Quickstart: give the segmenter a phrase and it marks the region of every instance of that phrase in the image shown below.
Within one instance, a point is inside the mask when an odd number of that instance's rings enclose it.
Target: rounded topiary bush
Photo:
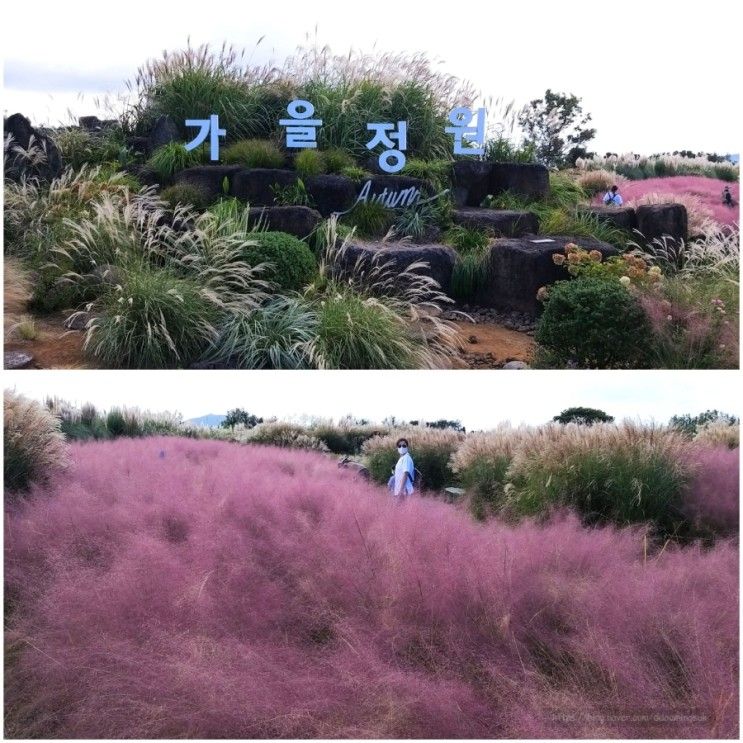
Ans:
[[[54,470],[63,466],[67,457],[67,449],[60,428],[60,422],[50,412],[37,402],[28,399],[11,391],[6,390],[4,394],[4,487],[7,494],[27,490],[32,483],[43,483]]]
[[[557,364],[577,363],[583,367],[634,367],[642,365],[645,347],[650,331],[646,316],[634,296],[617,281],[597,278],[581,278],[570,281],[558,282],[550,288],[544,312],[539,322],[535,338],[551,362]]]
[[[287,233],[281,232],[255,233],[251,238],[256,244],[244,248],[244,258],[252,267],[261,263],[269,263],[273,266],[265,272],[264,277],[269,280],[274,281],[282,290],[299,290],[311,282],[317,270],[317,264],[314,256],[308,245],[301,240]]]

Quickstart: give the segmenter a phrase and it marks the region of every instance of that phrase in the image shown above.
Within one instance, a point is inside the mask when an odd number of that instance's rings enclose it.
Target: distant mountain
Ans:
[[[219,427],[226,417],[225,415],[217,414],[208,414],[203,416],[187,420],[186,423],[198,426],[209,427]]]

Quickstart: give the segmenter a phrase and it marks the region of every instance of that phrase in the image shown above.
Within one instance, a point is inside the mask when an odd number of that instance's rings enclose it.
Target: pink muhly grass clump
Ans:
[[[72,445],[72,466],[26,502],[6,506],[6,734],[15,737],[737,737],[738,550],[723,539],[710,550],[666,548],[658,557],[644,557],[640,530],[586,529],[572,516],[511,527],[494,520],[482,525],[445,503],[416,497],[396,507],[385,491],[338,468],[330,458],[310,452],[167,437]],[[702,722],[635,723],[595,716],[637,712],[700,713]]]
[[[663,194],[685,196],[697,199],[703,212],[710,214],[714,221],[721,225],[738,225],[740,220],[740,184],[701,176],[672,176],[674,177],[656,178],[622,182],[620,188],[625,204],[632,206],[634,202],[649,194]],[[735,203],[733,209],[722,204],[722,193],[725,186],[729,187]],[[597,198],[597,203],[601,203],[604,193],[600,193]]]
[[[737,536],[739,532],[739,450],[719,447],[709,447],[701,446],[694,449],[693,457],[696,473],[684,496],[682,509],[697,531],[717,536],[730,537]]]

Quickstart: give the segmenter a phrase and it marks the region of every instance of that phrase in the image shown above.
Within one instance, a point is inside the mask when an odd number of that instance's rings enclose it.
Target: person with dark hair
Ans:
[[[618,206],[622,206],[623,202],[622,196],[619,194],[617,185],[613,185],[610,190],[604,195],[603,200],[604,205]]]
[[[400,456],[394,470],[389,482],[389,486],[395,498],[400,501],[413,494],[414,490],[413,486],[415,478],[415,468],[413,460],[408,451],[408,441],[404,438],[400,438],[396,443],[397,451]]]
[[[730,207],[734,206],[732,195],[728,186],[725,186],[723,192],[723,204]]]

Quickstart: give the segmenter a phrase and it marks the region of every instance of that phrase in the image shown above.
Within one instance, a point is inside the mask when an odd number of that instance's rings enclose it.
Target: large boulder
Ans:
[[[538,164],[508,163],[493,163],[490,175],[489,193],[495,195],[508,191],[528,198],[532,200],[541,200],[547,197],[549,193],[549,172],[545,166]]]
[[[328,174],[309,177],[305,180],[307,190],[315,207],[323,217],[329,217],[332,213],[346,211],[352,207],[356,199],[357,191],[355,182],[349,178],[339,175]]]
[[[637,228],[647,242],[651,242],[656,239],[668,238],[686,241],[688,237],[688,220],[686,208],[680,204],[669,203],[665,204],[642,205],[637,208]]]
[[[240,166],[206,165],[208,166],[198,166],[185,169],[175,174],[174,180],[176,184],[186,184],[196,187],[210,200],[214,200],[231,191],[233,176],[241,170]],[[227,181],[227,188],[225,192],[225,177]]]
[[[147,138],[147,150],[148,154],[152,154],[155,150],[172,142],[178,141],[180,137],[178,127],[173,119],[168,115],[161,115],[155,122],[150,131]]]
[[[6,178],[17,181],[23,177],[30,178],[36,178],[42,181],[48,181],[61,175],[64,168],[62,157],[55,143],[48,135],[33,127],[28,118],[17,112],[4,120],[4,136],[6,141],[10,135],[9,149],[5,152],[4,165],[4,173]],[[27,151],[32,147],[36,152],[30,157],[22,151]]]
[[[420,267],[414,272],[433,278],[445,293],[450,292],[452,272],[457,258],[456,251],[448,246],[437,244],[416,244],[396,243],[356,242],[348,245],[340,254],[337,268],[341,274],[367,269],[371,265],[389,264],[391,270],[399,273],[414,263],[424,263],[426,267]]]
[[[298,179],[296,172],[282,169],[254,168],[250,169],[239,168],[232,178],[230,194],[254,206],[271,206],[275,204],[275,195],[272,187],[286,188],[295,185]]]
[[[537,234],[539,229],[539,221],[537,216],[531,212],[523,211],[496,210],[486,208],[464,207],[453,211],[452,218],[454,223],[470,228],[484,231],[494,236],[516,237],[528,234]]]
[[[8,370],[23,369],[30,367],[34,362],[34,356],[23,351],[12,350],[10,351],[4,351],[4,369]]]
[[[490,181],[493,164],[486,162],[474,160],[461,160],[454,163],[453,169],[454,175],[454,185],[453,196],[455,204],[459,206],[479,207],[490,192]]]
[[[505,238],[494,241],[490,249],[487,276],[484,286],[475,299],[476,303],[504,310],[524,312],[536,317],[542,307],[536,296],[540,288],[571,277],[565,267],[556,265],[552,257],[554,253],[563,252],[567,244],[573,242],[588,250],[599,250],[604,258],[617,255],[619,251],[614,247],[595,238],[567,236]]]
[[[310,235],[316,228],[322,219],[321,214],[314,209],[304,206],[270,206],[266,207],[250,208],[250,218],[253,223],[259,221],[271,231],[285,232],[302,239]]]
[[[586,212],[595,216],[601,221],[608,223],[618,228],[630,231],[634,230],[637,226],[637,215],[633,207],[625,207],[605,206],[592,206],[585,209]]]

